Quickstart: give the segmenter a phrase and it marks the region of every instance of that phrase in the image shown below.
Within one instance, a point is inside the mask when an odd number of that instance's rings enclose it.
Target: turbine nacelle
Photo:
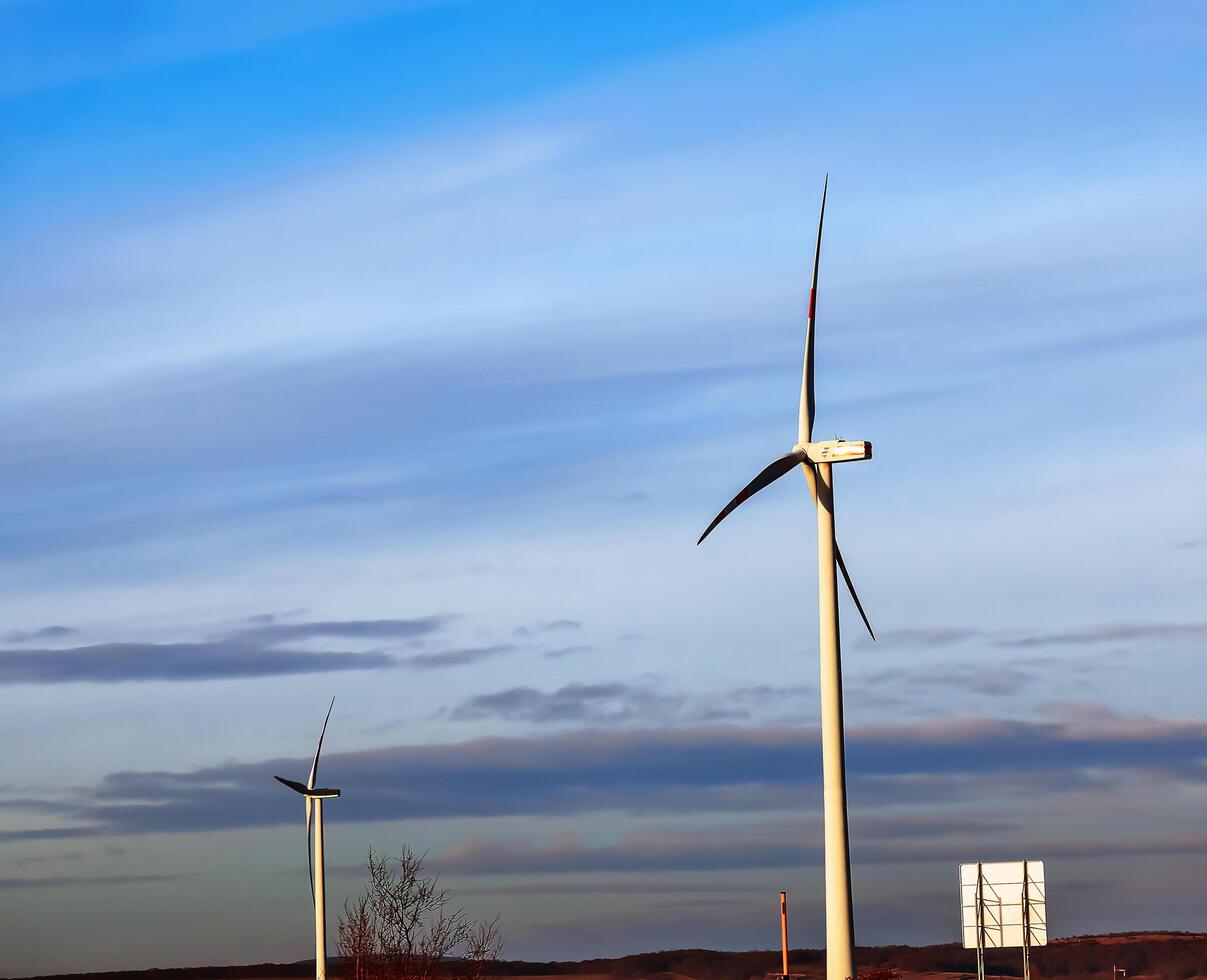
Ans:
[[[870,442],[862,441],[849,441],[840,439],[798,444],[792,448],[793,453],[803,453],[808,462],[817,464],[864,460],[872,458],[872,446]]]

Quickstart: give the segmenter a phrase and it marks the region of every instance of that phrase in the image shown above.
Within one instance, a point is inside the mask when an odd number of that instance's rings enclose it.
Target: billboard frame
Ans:
[[[977,980],[985,980],[985,948],[1022,947],[1024,980],[1030,980],[1031,947],[1047,945],[1046,889],[1043,862],[1023,860],[1011,862],[975,862],[961,865],[959,870],[962,942],[965,948],[977,948]]]

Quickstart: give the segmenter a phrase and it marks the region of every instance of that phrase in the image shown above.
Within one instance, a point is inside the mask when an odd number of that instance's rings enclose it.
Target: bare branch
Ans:
[[[343,975],[353,980],[485,980],[500,957],[503,945],[497,918],[490,921],[473,921],[440,885],[438,875],[426,873],[423,857],[404,845],[399,857],[387,857],[370,849],[366,863],[369,880],[364,895],[346,903],[338,928],[338,943]]]

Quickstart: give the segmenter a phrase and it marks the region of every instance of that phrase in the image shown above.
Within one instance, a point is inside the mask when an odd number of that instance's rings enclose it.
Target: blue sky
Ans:
[[[329,818],[334,901],[357,890],[365,847],[424,849],[475,914],[503,913],[510,956],[573,957],[677,946],[772,947],[775,891],[791,891],[797,944],[821,941],[813,518],[803,487],[777,483],[696,549],[697,534],[735,489],[794,440],[807,266],[822,174],[832,177],[819,313],[818,435],[871,439],[876,459],[840,472],[839,536],[882,642],[863,641],[844,606],[857,930],[861,942],[946,942],[956,935],[955,865],[964,860],[1033,857],[1047,861],[1053,934],[1201,926],[1207,865],[1204,571],[1207,140],[1201,124],[1207,21],[1194,3],[944,4],[164,3],[0,3],[0,258],[4,271],[0,507],[0,735],[11,751],[0,779],[0,914],[12,926],[6,973],[299,959],[309,954],[300,808],[267,777],[301,772],[328,697],[336,695],[325,776],[346,791]],[[79,924],[69,945],[47,930],[66,918]]]

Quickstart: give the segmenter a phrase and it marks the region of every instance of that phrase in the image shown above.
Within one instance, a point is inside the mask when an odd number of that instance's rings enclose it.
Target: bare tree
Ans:
[[[490,970],[502,955],[503,941],[498,924],[498,916],[489,921],[482,920],[475,923],[467,940],[466,953],[463,961],[465,965],[464,976],[467,980],[483,980],[490,975]]]
[[[338,926],[338,949],[344,974],[354,980],[435,980],[437,976],[482,980],[501,955],[503,944],[497,921],[472,921],[439,884],[438,875],[426,873],[423,857],[404,845],[399,857],[388,857],[369,850],[367,861],[369,883],[363,896],[347,902]]]
[[[354,900],[346,900],[344,914],[340,919],[338,926],[337,948],[344,967],[352,966],[352,980],[369,980],[371,963],[375,950],[375,944],[373,924],[366,895]]]

